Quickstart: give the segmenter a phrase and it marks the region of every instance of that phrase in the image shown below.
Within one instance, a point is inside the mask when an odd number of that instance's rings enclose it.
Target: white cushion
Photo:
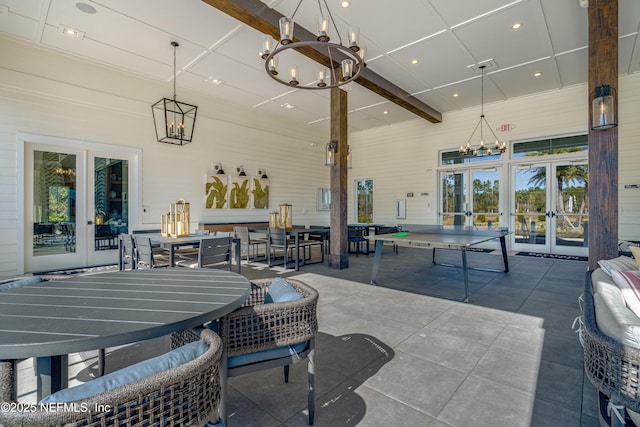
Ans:
[[[598,261],[599,265],[605,273],[611,276],[613,271],[623,271],[634,270],[638,269],[637,264],[633,258],[625,256],[620,256],[613,259],[606,260],[602,260]]]
[[[637,264],[637,268],[640,269],[640,247],[634,246],[630,246],[629,248]]]
[[[138,363],[87,382],[77,386],[61,390],[46,397],[39,402],[45,404],[50,403],[69,402],[81,400],[102,393],[169,369],[176,367],[193,360],[205,353],[208,347],[203,341],[197,341],[185,345],[165,354]]]
[[[618,298],[608,298],[605,292],[594,294],[594,301],[597,327],[602,333],[626,345],[636,348],[640,348],[640,319],[625,305],[615,301]]]
[[[633,311],[637,316],[640,316],[640,271],[612,271],[612,277],[615,283],[621,290],[626,304],[632,312]]]
[[[607,275],[600,267],[592,272],[591,277],[593,292],[596,293],[608,290],[616,292],[620,295],[620,299],[622,300],[622,295],[620,290],[608,273]]]

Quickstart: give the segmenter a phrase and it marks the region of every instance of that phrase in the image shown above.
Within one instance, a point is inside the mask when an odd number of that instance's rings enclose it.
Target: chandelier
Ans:
[[[506,142],[502,141],[499,141],[488,122],[486,121],[483,110],[484,96],[484,70],[487,65],[481,65],[477,68],[480,68],[482,72],[481,83],[481,113],[479,121],[465,145],[460,146],[459,153],[464,156],[478,157],[495,155],[499,153],[501,154],[505,152],[507,147]],[[485,145],[484,136],[484,127],[483,122],[488,127],[495,140],[493,147]],[[480,141],[478,146],[472,146],[471,141],[476,133],[479,127],[480,129]]]
[[[152,106],[152,110],[158,142],[168,143],[178,145],[183,145],[191,142],[196,118],[197,106],[180,102],[176,100],[176,49],[179,45],[178,42],[172,41],[171,44],[174,50],[173,67],[173,99],[163,98]]]
[[[318,29],[315,40],[294,41],[294,18],[302,2],[300,0],[291,17],[281,17],[279,22],[280,37],[278,43],[265,34],[262,38],[262,50],[260,54],[261,58],[265,60],[265,69],[270,77],[280,83],[291,87],[303,89],[327,89],[337,87],[353,81],[360,75],[364,68],[364,61],[365,49],[358,46],[359,36],[359,30],[355,27],[350,27],[348,34],[348,46],[344,45],[336,24],[325,0],[318,0],[319,15],[318,20]],[[287,60],[292,58],[282,53],[293,50],[312,52],[314,58],[322,57],[326,65],[317,70],[316,80],[312,84],[306,85],[300,85],[301,76],[299,75],[298,66],[294,63],[282,64]],[[332,26],[338,38],[338,43],[331,42],[329,31]],[[288,76],[282,76],[278,67],[280,62],[288,72]]]

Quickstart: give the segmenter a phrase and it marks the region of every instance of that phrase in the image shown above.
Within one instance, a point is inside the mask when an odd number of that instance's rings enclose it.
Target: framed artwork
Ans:
[[[235,176],[230,179],[229,188],[229,207],[233,209],[245,209],[249,207],[250,195],[250,178],[247,176]]]
[[[330,210],[331,198],[331,192],[330,188],[318,188],[317,199],[317,210],[320,211]]]
[[[266,176],[266,174],[263,174],[262,177],[252,177],[252,187],[251,191],[252,199],[252,204],[253,208],[258,209],[269,209],[269,180]]]
[[[206,184],[205,193],[206,195],[205,208],[212,209],[212,208],[219,209],[227,207],[228,178],[225,174],[215,173],[217,174],[209,174]]]

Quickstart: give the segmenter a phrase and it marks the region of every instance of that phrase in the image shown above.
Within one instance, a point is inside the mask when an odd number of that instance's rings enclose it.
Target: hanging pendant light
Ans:
[[[483,110],[484,104],[484,71],[487,65],[482,65],[477,68],[480,68],[482,72],[481,81],[481,113],[480,118],[466,144],[460,146],[459,153],[464,156],[470,156],[474,157],[489,156],[499,154],[506,152],[507,146],[505,141],[499,141],[492,128],[486,120]],[[485,123],[494,138],[494,143],[491,145],[486,145],[484,139],[484,127]],[[477,146],[473,146],[471,142],[479,127],[480,131],[480,140]]]
[[[178,42],[172,41],[171,44],[174,50],[173,67],[173,99],[163,98],[152,106],[152,111],[154,119],[156,134],[158,142],[180,145],[184,145],[192,141],[194,127],[196,118],[197,106],[177,101],[176,96],[176,49],[179,45]]]
[[[295,41],[294,32],[295,25],[294,18],[302,2],[300,0],[292,16],[279,18],[279,24],[280,36],[278,42],[265,35],[262,40],[261,58],[265,60],[265,68],[268,75],[281,84],[300,89],[328,89],[344,85],[358,78],[362,72],[365,66],[364,58],[365,50],[359,46],[359,28],[350,26],[347,33],[348,44],[344,44],[326,0],[317,2],[319,11],[316,40]],[[286,64],[284,69],[289,71],[285,77],[280,77],[277,60],[281,53],[300,48],[313,48],[327,58],[331,66],[317,71],[316,79],[313,83],[305,85],[298,72],[299,67],[295,64]],[[330,32],[332,26],[338,38],[338,43],[332,42]],[[283,55],[283,63],[288,59],[287,55]]]

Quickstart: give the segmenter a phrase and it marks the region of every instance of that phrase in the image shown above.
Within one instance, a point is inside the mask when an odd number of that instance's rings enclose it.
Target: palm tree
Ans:
[[[568,225],[572,228],[577,228],[566,216],[566,208],[564,200],[564,191],[571,183],[583,184],[584,192],[580,205],[578,220],[577,225],[581,224],[583,215],[588,204],[588,165],[565,165],[556,168],[556,201],[557,215],[562,217],[564,224]],[[546,181],[546,167],[534,168],[534,173],[529,180],[529,184],[536,185],[545,185]],[[567,153],[571,152],[582,151],[580,148],[564,148],[552,150],[552,154]],[[526,155],[540,155],[537,153],[529,153]]]

